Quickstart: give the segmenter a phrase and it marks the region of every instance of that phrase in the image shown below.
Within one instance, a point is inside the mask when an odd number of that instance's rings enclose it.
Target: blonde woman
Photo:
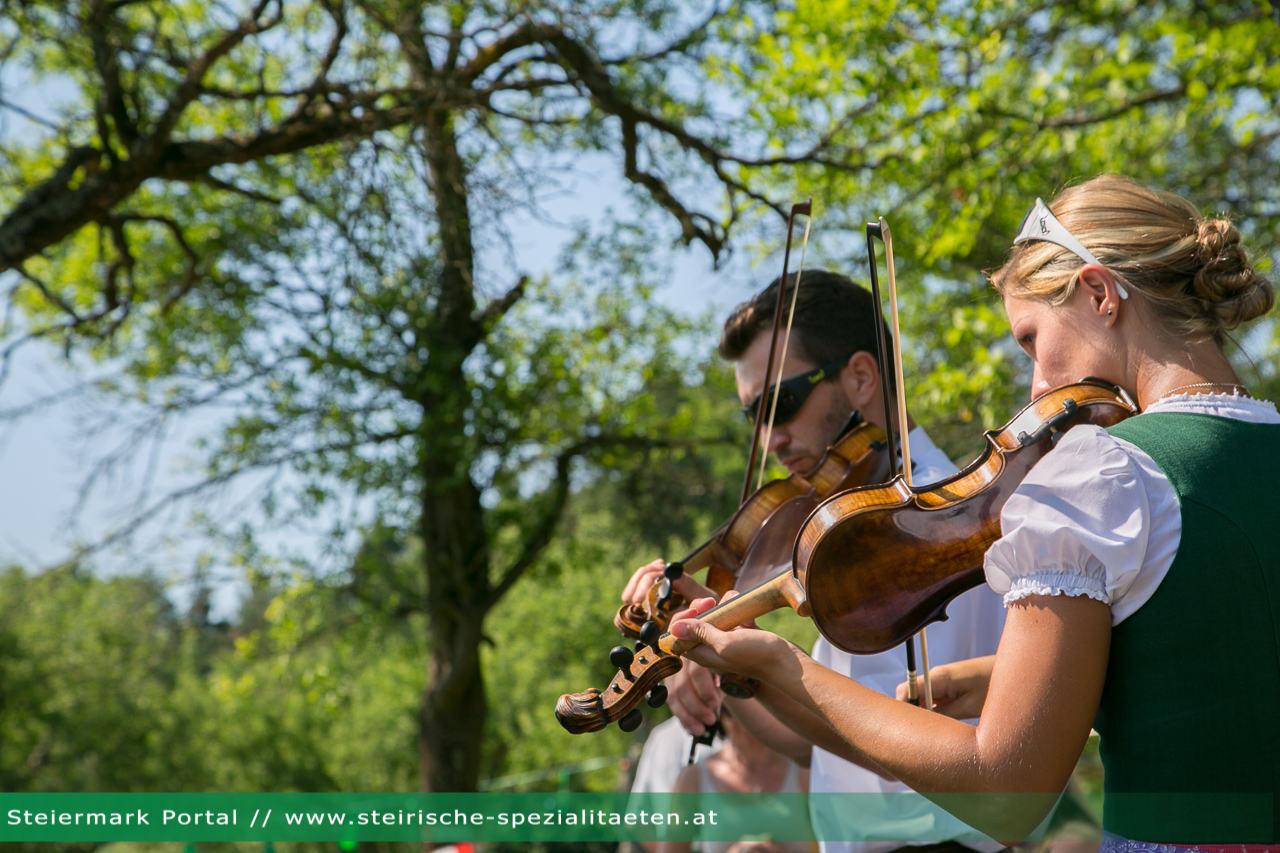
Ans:
[[[982,711],[977,728],[882,696],[817,665],[793,645],[758,629],[723,633],[690,618],[710,606],[701,600],[674,622],[671,632],[703,641],[689,657],[718,670],[739,672],[769,682],[826,720],[846,744],[849,756],[872,762],[989,834],[1009,842],[1029,831],[1066,783],[1092,725],[1100,732],[1105,773],[1104,850],[1280,849],[1280,498],[1280,414],[1242,384],[1222,349],[1230,330],[1272,308],[1273,288],[1252,267],[1230,220],[1203,216],[1190,202],[1118,176],[1103,176],[1063,191],[1050,206],[1036,199],[1005,264],[991,279],[1008,312],[1014,338],[1034,363],[1032,395],[1093,375],[1126,389],[1144,413],[1109,429],[1081,426],[1067,433],[1010,498],[1002,512],[1002,536],[985,556],[986,581],[1006,599],[1007,621],[996,656],[957,667],[946,693],[959,715]]]
[[[684,768],[677,780],[674,790],[676,794],[755,794],[768,793],[801,794],[808,791],[808,771],[760,742],[735,718],[728,707],[722,707],[720,720],[726,740],[719,751]],[[789,840],[776,841],[768,837],[757,836],[736,840],[699,840],[700,853],[810,853],[810,842]],[[798,806],[801,816],[806,812],[802,804],[784,799],[772,802],[762,802],[761,809],[779,808],[778,823],[792,826],[796,822],[792,808]],[[686,841],[669,841],[658,844],[658,853],[689,853],[690,843]]]

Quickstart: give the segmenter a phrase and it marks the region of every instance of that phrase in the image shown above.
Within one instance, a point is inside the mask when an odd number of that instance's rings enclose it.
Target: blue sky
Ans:
[[[94,542],[119,523],[149,463],[155,465],[157,489],[179,484],[199,463],[191,442],[217,425],[204,414],[179,425],[153,460],[141,459],[102,483],[78,512],[72,513],[91,462],[124,433],[101,428],[99,417],[128,416],[124,408],[114,411],[86,407],[84,400],[73,400],[0,427],[0,477],[6,486],[0,493],[0,562],[40,568],[67,559],[76,543]],[[568,184],[569,191],[547,203],[548,217],[541,221],[528,217],[514,221],[515,266],[519,272],[535,276],[552,270],[571,230],[556,224],[580,217],[599,221],[608,208],[626,211],[625,183],[616,164],[601,157],[597,163],[585,160]],[[658,297],[679,310],[695,313],[727,310],[777,274],[782,252],[753,268],[745,254],[734,257],[726,270],[714,271],[709,254],[701,245],[688,249],[672,248],[673,276]],[[159,520],[133,552],[108,552],[94,558],[94,565],[105,571],[126,571],[144,568],[174,579],[186,577],[204,544],[186,524],[185,510]],[[54,390],[72,387],[79,377],[50,350],[37,344],[24,349],[0,395],[0,410],[8,410]],[[33,84],[9,67],[0,82],[0,96],[30,113],[53,120],[57,106],[76,96],[69,84]],[[10,110],[0,110],[0,138],[32,138],[41,127]],[[277,537],[279,545],[304,556],[310,548],[307,531],[290,531]],[[225,510],[244,500],[243,490],[232,490],[217,503]],[[221,595],[220,609],[234,606],[234,586]],[[11,280],[0,275],[0,285],[11,286]]]

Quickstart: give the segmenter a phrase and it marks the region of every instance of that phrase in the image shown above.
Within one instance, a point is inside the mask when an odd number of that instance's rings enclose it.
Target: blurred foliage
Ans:
[[[31,575],[11,567],[0,576],[0,610],[5,616],[0,633],[0,728],[4,729],[2,786],[7,791],[397,790],[414,788],[417,763],[404,751],[414,734],[411,720],[423,674],[410,630],[376,632],[360,621],[329,640],[291,646],[285,640],[290,622],[279,603],[299,594],[296,588],[280,591],[266,630],[245,632],[234,624],[202,624],[197,612],[177,614],[163,583],[148,577],[100,579],[72,567]],[[365,642],[376,642],[387,653],[372,660],[364,654]]]
[[[986,0],[964,3],[797,0],[783,5],[749,3],[721,37],[731,48],[711,55],[707,73],[727,91],[724,116],[740,139],[768,138],[774,159],[751,173],[752,184],[772,194],[815,198],[818,262],[866,276],[863,223],[884,216],[892,227],[904,313],[904,357],[914,415],[936,432],[940,445],[959,459],[978,451],[980,430],[1001,425],[1026,400],[1026,363],[1006,341],[1007,322],[982,273],[999,266],[1021,220],[1038,195],[1049,200],[1063,185],[1115,171],[1231,215],[1267,269],[1280,256],[1280,52],[1280,16],[1263,0],[1221,2],[1105,0],[1066,4]],[[1262,333],[1249,337],[1252,361],[1239,359],[1249,383],[1273,398],[1280,389],[1275,368],[1280,342],[1268,320]]]

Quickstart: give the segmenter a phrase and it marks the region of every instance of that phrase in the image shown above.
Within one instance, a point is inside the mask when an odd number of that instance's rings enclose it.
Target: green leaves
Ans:
[[[777,195],[814,196],[820,208],[818,231],[835,257],[860,254],[862,223],[883,214],[893,227],[909,326],[905,337],[909,358],[925,368],[908,387],[917,417],[930,424],[976,419],[992,427],[1009,414],[1018,357],[996,344],[1003,325],[984,316],[990,301],[981,273],[999,265],[1021,217],[1037,196],[1048,198],[1066,183],[1104,172],[1121,172],[1233,214],[1265,249],[1275,243],[1280,207],[1275,181],[1280,87],[1275,86],[1280,27],[1265,3],[1115,2],[1036,6],[992,0],[962,4],[844,2],[834,4],[800,1],[773,12],[764,4],[725,34],[727,46],[711,60],[718,80],[740,100],[739,134],[766,134],[771,151],[793,155],[796,162],[747,170],[747,179]]]

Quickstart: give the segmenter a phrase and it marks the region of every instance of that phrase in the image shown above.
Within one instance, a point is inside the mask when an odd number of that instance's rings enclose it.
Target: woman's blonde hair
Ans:
[[[1172,330],[1191,340],[1212,339],[1221,346],[1230,330],[1271,310],[1275,292],[1268,280],[1253,269],[1235,226],[1226,218],[1204,216],[1187,200],[1175,194],[1149,189],[1122,175],[1103,175],[1061,192],[1050,206],[1055,218],[1133,292],[1141,293]],[[1086,263],[1068,250],[1053,243],[1038,241],[1015,245],[1007,262],[991,277],[992,284],[1001,295],[1038,298],[1055,305],[1069,300],[1075,292],[1079,271]]]

